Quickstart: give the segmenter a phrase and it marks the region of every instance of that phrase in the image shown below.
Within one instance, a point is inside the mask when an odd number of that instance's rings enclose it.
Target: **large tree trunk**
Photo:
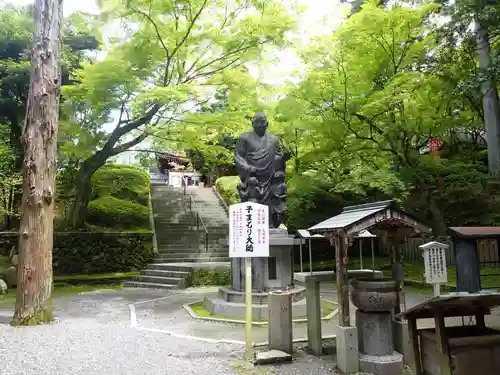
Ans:
[[[35,22],[35,29],[31,61],[32,65],[26,115],[22,139],[24,152],[23,169],[23,191],[21,209],[17,295],[15,310],[12,325],[31,325],[51,321],[52,317],[51,295],[53,278],[52,269],[53,229],[58,124],[59,118],[60,75],[60,27],[62,16],[62,0],[35,0],[34,12]]]
[[[475,23],[476,42],[478,54],[479,68],[486,76],[481,84],[482,100],[486,135],[488,150],[488,165],[490,173],[496,178],[500,178],[500,103],[497,89],[494,77],[491,76],[492,64],[491,60],[490,47],[487,30],[481,24],[477,16]]]

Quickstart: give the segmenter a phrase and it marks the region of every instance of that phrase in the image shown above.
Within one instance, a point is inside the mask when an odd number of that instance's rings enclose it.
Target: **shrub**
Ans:
[[[135,202],[144,206],[148,205],[150,183],[149,176],[145,171],[138,167],[129,165],[113,164],[106,164],[95,173],[92,178],[92,195],[93,199],[109,196],[129,201]]]
[[[152,241],[152,233],[130,233],[122,232],[118,233],[86,232],[57,232],[54,237],[53,260],[54,273],[57,275],[90,274],[138,271],[153,260],[154,256]],[[0,255],[8,255],[12,245],[17,242],[18,234],[12,232],[0,233]]]
[[[218,192],[227,205],[235,204],[240,202],[239,194],[237,190],[237,186],[240,181],[239,176],[224,176],[226,177],[221,177],[217,179],[215,185]]]
[[[150,208],[136,203],[111,196],[106,196],[94,200],[89,203],[87,221],[93,224],[108,227],[119,227],[123,228],[140,227],[149,227],[149,216]]]
[[[225,286],[230,285],[231,283],[230,271],[227,269],[215,269],[211,270],[201,269],[196,269],[190,273],[186,279],[186,287],[195,286],[210,286],[208,285]]]
[[[18,244],[18,233],[16,232],[0,232],[0,256],[3,256],[8,257],[12,248],[15,247],[17,248]]]

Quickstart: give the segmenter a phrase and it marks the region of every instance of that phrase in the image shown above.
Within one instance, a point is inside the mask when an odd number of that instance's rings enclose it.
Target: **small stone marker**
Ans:
[[[269,350],[271,351],[257,353],[254,363],[256,365],[263,365],[292,362],[292,355],[279,350]]]
[[[0,279],[0,297],[6,295],[8,291],[8,287],[6,283],[3,279]]]
[[[273,291],[269,293],[268,303],[269,311],[268,333],[269,345],[269,349],[279,350],[291,354],[293,351],[293,339],[292,328],[293,324],[292,315],[292,293],[286,292]]]

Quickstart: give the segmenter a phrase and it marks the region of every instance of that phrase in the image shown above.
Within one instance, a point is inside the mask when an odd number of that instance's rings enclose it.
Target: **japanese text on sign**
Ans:
[[[267,206],[251,202],[246,202],[229,206],[230,215],[229,242],[229,253],[230,257],[269,257],[269,213]]]
[[[430,242],[420,246],[420,248],[423,252],[424,261],[425,267],[425,274],[426,282],[432,284],[439,284],[448,282],[447,274],[446,251],[448,249],[448,245],[437,242]]]

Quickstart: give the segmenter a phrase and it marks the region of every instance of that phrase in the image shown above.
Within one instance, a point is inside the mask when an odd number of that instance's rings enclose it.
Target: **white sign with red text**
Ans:
[[[269,211],[268,206],[251,202],[246,202],[229,206],[229,256],[232,258],[262,257],[269,257]]]

